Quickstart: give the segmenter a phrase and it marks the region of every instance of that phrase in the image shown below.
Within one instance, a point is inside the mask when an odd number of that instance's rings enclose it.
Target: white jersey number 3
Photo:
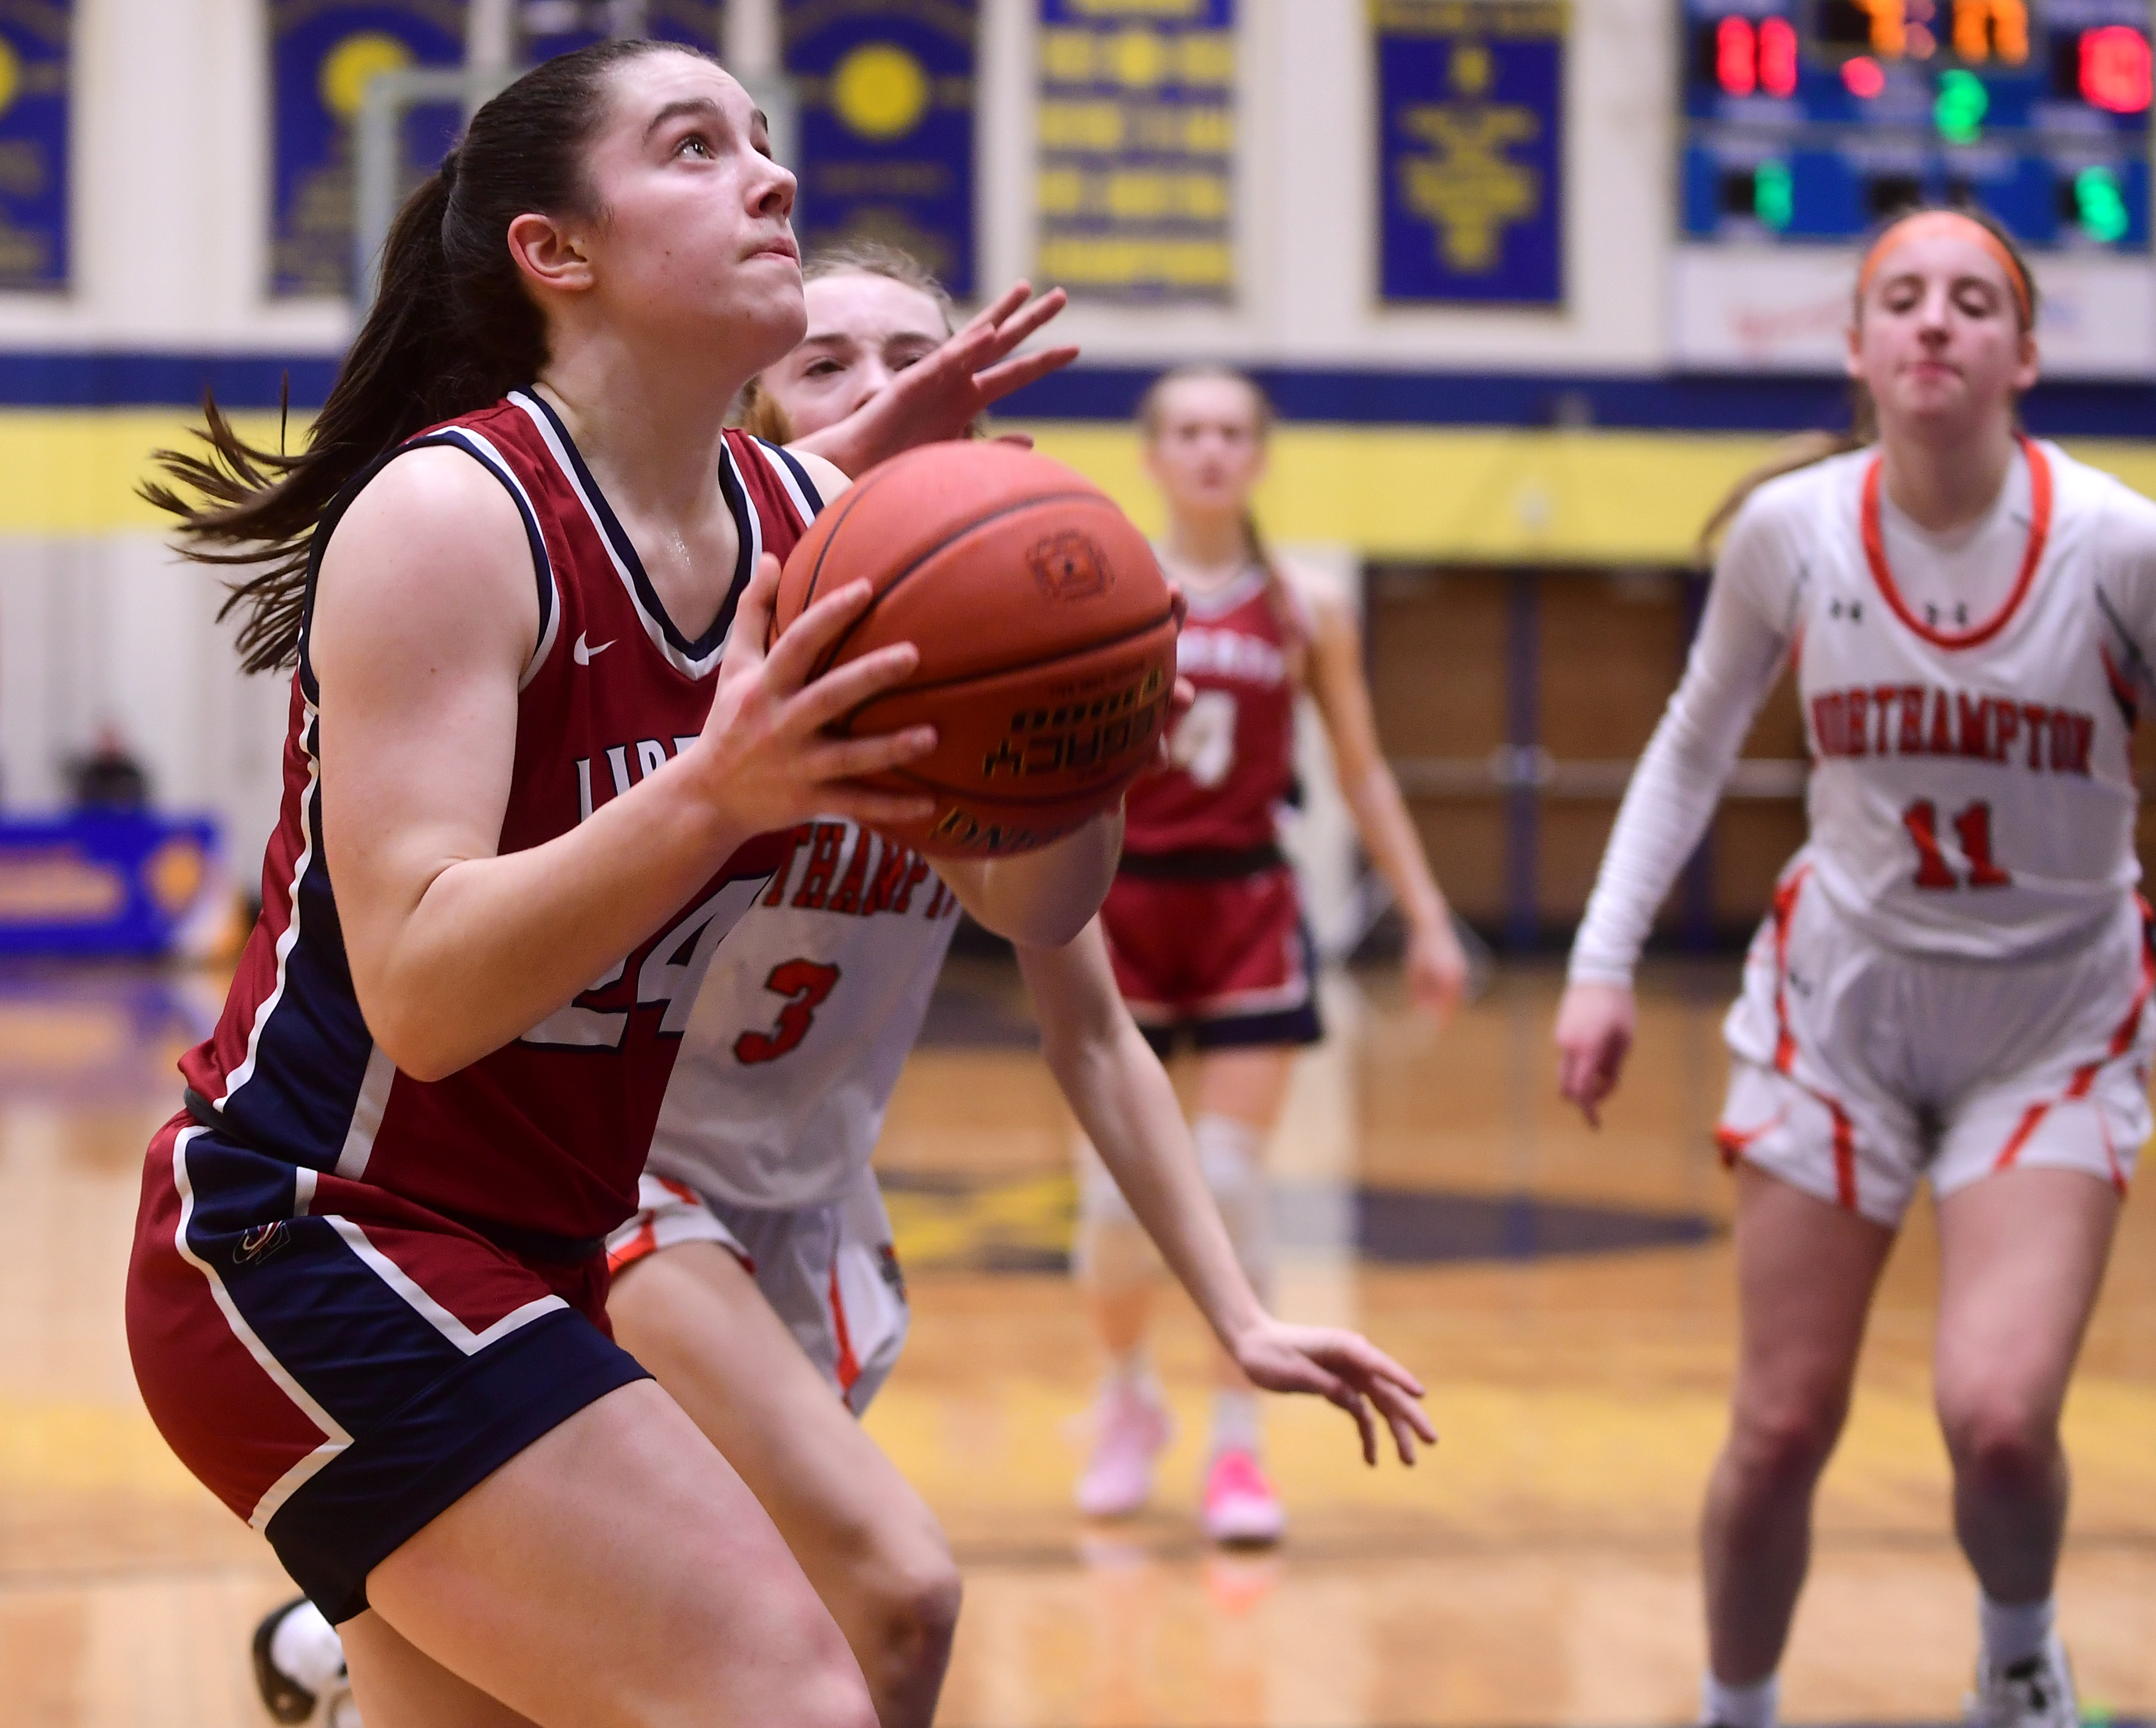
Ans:
[[[1232,692],[1216,689],[1200,692],[1172,735],[1169,744],[1169,759],[1203,789],[1215,789],[1225,782],[1234,767],[1236,740],[1237,703]]]

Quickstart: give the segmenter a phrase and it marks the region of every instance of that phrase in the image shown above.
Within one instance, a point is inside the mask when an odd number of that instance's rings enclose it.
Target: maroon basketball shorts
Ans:
[[[606,1331],[603,1246],[527,1242],[515,1250],[381,1189],[300,1167],[244,1146],[182,1115],[166,1124],[151,1144],[126,1294],[128,1341],[148,1412],[182,1463],[237,1515],[264,1535],[295,1581],[333,1623],[363,1610],[368,1571],[486,1476],[588,1404],[644,1374]]]
[[[1154,871],[1167,861],[1127,858],[1101,910],[1118,986],[1147,1041],[1164,1057],[1184,1032],[1197,1049],[1310,1044],[1322,1036],[1315,997],[1313,954],[1291,869],[1283,866],[1222,879],[1185,879]]]

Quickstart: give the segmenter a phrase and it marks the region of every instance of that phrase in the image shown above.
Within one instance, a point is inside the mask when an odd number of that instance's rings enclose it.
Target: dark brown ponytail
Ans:
[[[1876,406],[1864,385],[1852,383],[1851,426],[1840,433],[1808,432],[1789,440],[1766,461],[1744,476],[1716,507],[1702,527],[1694,548],[1702,566],[1712,565],[1722,536],[1750,496],[1769,481],[1824,460],[1867,447],[1876,441],[1879,435]],[[2025,330],[2033,327],[2038,312],[2037,289],[2025,256],[2008,230],[1989,213],[1974,207],[1956,207],[1953,213],[1976,223],[1994,239],[2019,274],[2027,295]],[[1888,233],[1907,219],[1931,207],[1912,206],[1892,214],[1876,231],[1866,254],[1867,261],[1877,250]],[[1860,268],[1851,319],[1861,316],[1865,275]]]
[[[547,327],[506,245],[508,225],[524,213],[587,214],[593,196],[583,167],[584,147],[603,116],[608,74],[617,64],[653,52],[696,52],[674,44],[612,39],[550,60],[526,73],[477,110],[460,144],[405,200],[384,243],[379,291],[300,454],[249,445],[207,395],[198,450],[157,452],[165,478],[144,482],[142,496],[179,518],[179,550],[192,561],[254,569],[233,583],[219,615],[242,614],[237,645],[249,672],[292,665],[298,652],[311,536],[329,504],[371,463],[427,426],[483,407],[536,378],[547,360]]]

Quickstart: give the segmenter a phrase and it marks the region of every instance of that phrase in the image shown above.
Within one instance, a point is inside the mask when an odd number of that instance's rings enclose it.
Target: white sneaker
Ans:
[[[253,1638],[253,1664],[262,1704],[275,1722],[285,1725],[310,1725],[310,1728],[362,1728],[349,1686],[340,1638],[309,1601],[300,1598],[279,1607],[259,1623]]]
[[[2078,1707],[2070,1665],[2060,1638],[2053,1633],[2038,1653],[2002,1669],[1994,1669],[1986,1659],[1979,1657],[1976,1691],[1966,1700],[1965,1715],[1970,1728],[2079,1728]]]

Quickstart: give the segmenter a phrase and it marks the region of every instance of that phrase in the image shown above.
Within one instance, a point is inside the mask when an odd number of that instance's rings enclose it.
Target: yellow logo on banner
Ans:
[[[402,69],[413,63],[413,55],[407,45],[395,38],[379,32],[362,32],[343,39],[323,58],[319,85],[321,99],[331,113],[348,122],[357,117],[367,85],[378,74]]]
[[[1488,270],[1498,265],[1503,227],[1537,212],[1542,190],[1539,172],[1510,161],[1506,152],[1538,136],[1543,121],[1530,106],[1480,101],[1491,83],[1494,71],[1489,49],[1471,40],[1455,47],[1449,65],[1450,81],[1461,100],[1409,106],[1400,115],[1403,128],[1430,146],[1432,154],[1407,160],[1401,170],[1407,206],[1437,226],[1441,252],[1449,268],[1464,274]]]
[[[917,126],[930,100],[930,84],[926,70],[913,55],[890,43],[871,43],[854,49],[836,66],[831,81],[831,104],[839,118],[859,136],[881,142],[902,136]]]
[[[0,113],[3,113],[13,105],[20,92],[23,70],[20,59],[12,45],[3,39],[0,39]]]

